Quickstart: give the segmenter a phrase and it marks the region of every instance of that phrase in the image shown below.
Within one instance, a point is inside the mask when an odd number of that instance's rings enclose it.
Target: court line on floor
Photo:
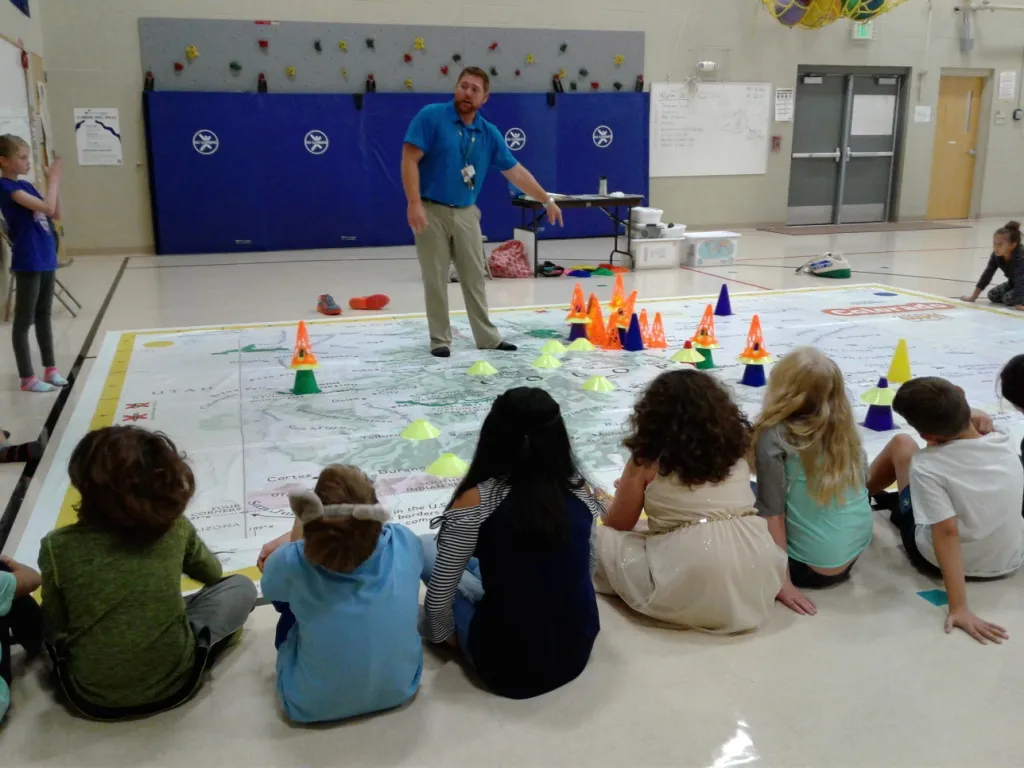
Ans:
[[[989,250],[989,246],[984,246],[945,248],[907,249],[899,249],[875,251],[854,252],[844,251],[844,256],[874,255],[912,253],[943,252],[985,250]],[[759,261],[805,259],[820,258],[823,254],[819,252],[813,254],[770,257],[757,257],[742,259],[734,259],[735,263],[741,262],[745,263]]]
[[[88,356],[91,347],[131,257],[124,257],[120,267],[114,278],[87,334],[80,350],[67,375],[68,384],[61,389],[47,417],[41,432],[49,437],[53,432],[77,382],[79,374]],[[0,550],[5,545],[19,513],[32,480],[41,460],[37,459],[26,463],[0,519]]]
[[[975,281],[971,280],[964,280],[926,275],[910,274],[881,271],[868,271],[857,269],[853,269],[853,275],[874,275],[886,277],[901,277],[915,279],[921,279],[936,280],[974,285]],[[758,268],[792,269],[791,267],[783,265],[776,265],[767,264],[758,266]],[[711,267],[719,269],[726,269],[728,265],[719,267]]]
[[[724,277],[714,273],[704,271],[686,266],[681,266],[681,269],[698,274],[714,277],[718,279],[724,280],[756,288],[760,290],[772,290],[771,288],[730,277]]]

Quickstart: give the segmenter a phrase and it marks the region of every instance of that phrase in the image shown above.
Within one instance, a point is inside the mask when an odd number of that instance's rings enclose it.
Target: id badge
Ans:
[[[475,168],[471,163],[462,168],[461,172],[464,183],[468,186],[472,187],[474,182],[475,174]]]

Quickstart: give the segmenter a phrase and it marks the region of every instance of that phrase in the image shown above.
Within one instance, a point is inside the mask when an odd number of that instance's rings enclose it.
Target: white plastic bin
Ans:
[[[727,231],[713,231],[709,232],[688,232],[685,237],[686,263],[690,267],[709,266],[719,266],[733,264],[737,256],[740,236],[738,233]]]
[[[681,249],[683,241],[679,239],[634,239],[631,246],[636,270],[668,268],[679,268],[682,259]]]

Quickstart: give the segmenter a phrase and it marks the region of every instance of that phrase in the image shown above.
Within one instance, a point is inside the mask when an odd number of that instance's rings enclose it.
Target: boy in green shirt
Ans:
[[[184,458],[166,436],[135,427],[116,426],[89,433],[76,448],[69,465],[70,480],[81,495],[78,523],[50,532],[42,541],[39,564],[42,577],[43,613],[60,681],[69,699],[82,714],[97,719],[119,719],[156,713],[181,704],[197,690],[209,655],[216,652],[242,627],[258,596],[254,583],[242,576],[223,577],[221,566],[183,513],[194,492],[194,478]],[[182,573],[208,586],[183,599],[180,584]]]

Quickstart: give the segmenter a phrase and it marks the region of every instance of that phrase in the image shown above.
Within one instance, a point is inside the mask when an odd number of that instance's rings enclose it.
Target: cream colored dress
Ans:
[[[596,587],[599,592],[618,595],[633,609],[658,621],[714,633],[734,633],[755,630],[766,621],[785,577],[786,556],[772,539],[765,520],[756,516],[747,460],[740,460],[724,483],[689,488],[673,477],[656,476],[645,491],[646,531],[623,532],[598,525]]]

